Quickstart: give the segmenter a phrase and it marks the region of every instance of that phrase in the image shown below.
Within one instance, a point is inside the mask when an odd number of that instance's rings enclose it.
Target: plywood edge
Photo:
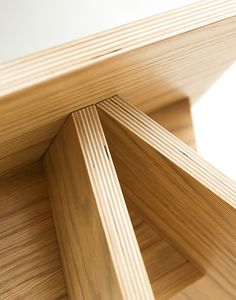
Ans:
[[[129,102],[147,113],[184,97],[196,98],[204,92],[230,65],[235,59],[235,51],[236,39],[235,33],[236,3],[232,0],[226,2],[222,0],[214,1],[210,0],[198,2],[192,6],[182,8],[161,16],[157,16],[125,26],[97,36],[52,49],[11,63],[0,65],[0,129],[0,159],[4,168],[17,166],[17,160],[11,165],[8,158],[16,153],[20,155],[21,164],[29,162],[28,155],[19,154],[31,146],[41,144],[53,138],[63,123],[64,119],[72,112],[117,94],[121,95]],[[37,158],[41,157],[47,148],[41,148],[40,153],[33,147],[28,152],[30,156]],[[23,139],[26,135],[28,143]]]
[[[26,88],[67,74],[92,65],[104,60],[127,52],[135,49],[159,42],[162,40],[218,22],[236,16],[236,5],[234,0],[225,1],[221,0],[215,1],[209,0],[207,1],[200,1],[169,12],[154,16],[113,29],[73,42],[22,58],[16,60],[2,65],[0,69],[0,80],[1,82],[0,95],[2,97]]]
[[[44,161],[49,184],[53,214],[58,237],[69,295],[73,298],[90,299],[153,299],[152,291],[124,201],[110,156],[109,150],[105,140],[95,107],[91,106],[75,113],[68,120],[46,154]]]
[[[223,202],[228,203],[230,207],[236,209],[236,183],[206,161],[195,151],[161,126],[141,111],[127,103],[117,96],[115,96],[107,100],[100,102],[97,106],[113,117],[121,124],[125,126],[150,145],[155,147],[163,155],[167,157],[175,164],[187,172],[223,199]]]
[[[236,286],[232,279],[234,273],[236,269],[235,258],[235,220],[236,216],[235,205],[236,184],[199,157],[199,155],[145,115],[120,99],[116,97],[98,104],[99,112],[121,185],[126,199],[139,209],[143,216],[158,228],[195,264],[208,274],[230,295],[235,294]]]
[[[164,299],[168,298],[175,299],[176,296],[185,292],[186,288],[195,286],[201,278],[206,276],[203,274],[184,257],[162,234],[157,228],[147,222],[147,220],[133,207],[128,206],[129,213],[147,270],[155,296]],[[167,105],[152,112],[149,116],[158,123],[185,143],[195,149],[195,140],[191,114],[190,103],[189,99],[185,98],[169,105]]]

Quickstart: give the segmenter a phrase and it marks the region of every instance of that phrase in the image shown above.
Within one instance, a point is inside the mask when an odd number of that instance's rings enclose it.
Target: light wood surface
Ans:
[[[53,213],[69,295],[73,299],[135,299],[154,299],[141,255],[119,184],[97,113],[94,105],[73,114],[67,121],[46,154],[45,159],[45,165],[49,186]]]
[[[0,160],[0,176],[12,169],[16,168],[20,168],[26,165],[28,165],[39,160],[42,156],[42,155],[48,147],[51,141],[55,137],[56,131],[57,133],[61,125],[61,121],[57,122],[52,126],[51,124],[43,126],[40,130],[30,130],[21,135],[10,142],[12,151],[5,151],[5,148],[0,148],[0,152],[4,153],[4,158]],[[5,131],[0,130],[0,145],[1,143],[1,138]],[[10,144],[7,142],[5,145],[7,149]],[[45,135],[48,136],[46,140],[44,139]],[[2,116],[5,114],[3,112]]]
[[[127,206],[144,261],[152,286],[155,295],[157,299],[165,299],[171,297],[175,299],[173,296],[177,293],[180,298],[180,291],[184,292],[188,286],[192,287],[198,285],[199,279],[195,284],[195,280],[200,278],[201,274],[177,249],[170,244],[157,228],[151,224],[139,213],[135,207]],[[150,116],[153,119],[187,144],[195,148],[195,142],[190,109],[190,104],[188,99],[184,99],[182,100],[154,111]],[[215,288],[216,294],[223,295],[219,291]],[[214,295],[211,290],[210,295]]]
[[[182,141],[193,149],[197,148],[195,141],[195,139],[191,113],[190,100],[186,98],[183,99],[160,108],[156,110],[149,114],[149,117],[159,124]]]
[[[145,218],[158,227],[190,260],[213,278],[221,289],[225,291],[229,297],[234,297],[236,292],[235,280],[236,268],[236,241],[235,237],[236,215],[235,211],[236,203],[236,185],[204,161],[192,150],[139,111],[131,107],[117,97],[98,104],[99,111],[120,182],[126,199],[136,205]]]
[[[152,287],[156,299],[168,299],[172,296],[183,290],[188,286],[193,284],[197,280],[202,277],[202,274],[190,263],[186,257],[185,257],[170,244],[155,227],[148,223],[138,211],[133,207],[128,207],[131,219],[146,268]]]
[[[10,264],[5,264],[0,273],[0,299],[40,299],[44,300],[59,299],[67,299],[61,268],[61,263],[58,257],[57,245],[49,208],[47,191],[45,187],[45,181],[40,162],[35,165],[29,166],[18,171],[1,177],[0,199],[2,216],[4,215],[4,224],[8,223],[7,228],[4,227],[7,233],[14,233],[7,238],[11,247],[4,251],[6,236],[0,238],[1,267],[6,261]],[[129,207],[129,212],[138,242],[152,286],[155,295],[159,299],[166,299],[182,290],[202,275],[190,264],[186,258],[182,255],[155,229],[140,216],[136,210]],[[188,125],[191,126],[189,115],[189,108],[188,101],[184,100],[169,109],[170,114],[164,109],[155,112],[155,117],[178,135],[182,133],[182,128]],[[39,272],[43,269],[39,267],[32,270],[31,266],[35,267],[36,257],[32,261],[32,266],[30,259],[37,256],[38,263],[44,268],[45,272],[42,276]],[[42,209],[34,203],[41,197],[45,197],[45,205],[46,209]],[[176,126],[169,127],[170,122],[170,115],[174,115],[177,122]],[[45,242],[41,236],[41,232],[47,240],[52,246],[45,246]],[[55,265],[58,271],[49,270]],[[25,252],[30,258],[28,261],[24,256]],[[185,140],[191,140],[188,133]],[[47,220],[40,223],[40,218]],[[13,219],[11,212],[15,212]],[[23,277],[21,270],[26,274]],[[15,255],[16,248],[18,255]],[[39,239],[37,243],[36,238]],[[17,228],[21,229],[16,231]]]
[[[61,263],[58,256],[57,244],[51,218],[51,213],[49,208],[47,191],[45,187],[45,181],[41,166],[38,162],[36,165],[29,166],[11,174],[0,177],[0,205],[1,217],[0,226],[4,231],[0,236],[0,299],[67,299],[61,268]],[[173,295],[172,300],[223,300],[234,299],[234,296],[228,294],[215,280],[208,276],[196,281],[201,275],[181,252],[177,250],[153,224],[148,223],[136,208],[129,206],[128,209],[142,255],[152,286],[155,296],[159,299],[166,299]],[[184,100],[154,112],[151,117],[184,141],[194,146],[194,138],[191,126],[191,119],[188,99]]]
[[[230,295],[220,286],[218,284],[211,276],[205,276],[179,293],[170,298],[172,300],[200,300],[198,299],[205,300],[235,300],[235,294],[231,295]]]
[[[121,95],[127,101],[146,112],[151,112],[161,106],[184,97],[196,98],[210,86],[235,59],[236,53],[236,18],[236,0],[198,1],[192,5],[130,24],[74,42],[38,53],[0,66],[0,172],[12,168],[18,164],[22,165],[38,159],[45,152],[49,140],[57,133],[68,113],[117,94]],[[19,160],[14,158],[15,154],[19,156]]]
[[[66,292],[54,228],[48,197],[47,189],[44,178],[42,167],[40,163],[36,163],[19,171],[0,178],[0,300],[25,299],[31,300],[34,299],[41,300],[66,299]]]
[[[182,100],[157,110],[149,116],[153,119],[166,129],[184,142],[188,145],[195,149],[196,147],[193,126],[191,116],[190,104],[188,99],[184,99]],[[208,273],[200,279],[186,287],[176,295],[172,296],[170,300],[223,300],[233,300],[235,296],[231,296],[216,283],[215,280],[210,277]],[[143,222],[147,222],[142,217],[139,213],[139,218],[141,218]],[[160,267],[162,261],[157,263]],[[156,262],[158,261],[153,261],[153,266]],[[155,232],[157,235],[157,231],[155,227]],[[145,236],[148,237],[145,234],[143,238],[145,240]],[[182,283],[187,281],[181,280]],[[150,226],[148,223],[147,225],[149,228]],[[138,214],[137,210],[135,214]],[[169,281],[169,287],[170,285],[170,279]],[[149,236],[152,237],[151,233]],[[132,218],[132,212],[131,215]],[[144,259],[145,262],[145,256]]]

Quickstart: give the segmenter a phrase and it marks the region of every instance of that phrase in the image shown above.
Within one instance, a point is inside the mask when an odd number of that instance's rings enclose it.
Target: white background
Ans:
[[[0,63],[14,58],[57,45],[73,40],[104,30],[127,23],[181,6],[195,2],[194,0],[120,0],[117,1],[113,0],[0,0],[0,43],[1,47],[0,52]]]
[[[0,63],[73,40],[107,29],[191,3],[198,1],[196,0],[121,0],[118,1],[110,0],[5,0],[0,0]],[[236,180],[236,103],[236,63],[215,83],[215,85],[192,106],[192,112],[198,150],[202,155],[205,158],[230,177]]]

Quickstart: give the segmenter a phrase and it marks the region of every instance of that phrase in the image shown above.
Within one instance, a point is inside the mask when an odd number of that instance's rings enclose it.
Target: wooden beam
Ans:
[[[155,111],[149,115],[150,117],[186,144],[194,149],[196,148],[194,133],[191,114],[190,103],[189,99],[184,99],[182,100],[161,108]],[[208,275],[210,274],[204,274],[200,279],[195,282],[194,281],[172,297],[171,300],[184,300],[215,299],[234,300],[234,296],[233,298],[214,281],[215,280]],[[180,282],[186,284],[189,277],[184,274],[182,275],[186,279]],[[143,217],[139,214],[139,218],[142,218],[143,222],[148,223]],[[152,285],[154,292],[155,294],[155,287],[156,286]],[[142,254],[145,262],[145,258],[143,252]],[[156,227],[154,232],[157,233]],[[159,285],[157,289],[161,288]],[[141,238],[145,241],[144,237]],[[178,278],[180,276],[178,273]],[[160,279],[158,283],[160,284]],[[153,235],[149,235],[150,237]],[[169,282],[170,284],[170,277]],[[132,213],[131,216],[132,219]]]
[[[190,260],[213,278],[232,298],[235,294],[236,288],[234,277],[236,272],[236,241],[235,237],[236,225],[236,184],[227,178],[200,158],[197,153],[177,139],[152,120],[117,97],[114,97],[98,104],[99,112],[121,185],[126,199],[138,208],[145,218],[158,227]]]
[[[15,167],[19,160],[10,160],[15,154],[19,155],[20,164],[26,163],[39,159],[47,148],[47,142],[55,136],[69,113],[117,94],[122,95],[129,103],[134,104],[145,112],[149,112],[169,103],[184,97],[196,98],[206,90],[233,62],[236,56],[236,21],[236,5],[235,0],[204,0],[176,10],[142,20],[51,49],[1,65],[0,70],[0,164],[4,170]],[[28,155],[20,154],[28,149]],[[38,145],[44,145],[39,151]],[[27,140],[22,136],[28,136]]]
[[[175,299],[176,294],[184,293],[187,288],[195,286],[200,281],[199,278],[205,277],[190,263],[188,259],[184,256],[162,235],[160,231],[146,220],[140,212],[135,207],[130,205],[128,209],[130,216],[139,245],[155,297],[158,299],[166,299],[172,297],[171,299]],[[192,123],[190,104],[189,99],[182,99],[182,100],[154,111],[149,116],[177,137],[189,145],[195,146],[195,141]],[[216,293],[219,292],[215,287]],[[212,290],[210,295],[212,295]]]
[[[52,208],[62,259],[69,296],[73,299],[145,299],[153,299],[153,295],[140,252],[115,171],[95,106],[91,106],[70,116],[66,123],[46,153],[44,160],[49,186]]]

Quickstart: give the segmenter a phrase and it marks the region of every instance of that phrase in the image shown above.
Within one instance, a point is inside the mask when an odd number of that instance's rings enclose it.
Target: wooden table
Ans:
[[[203,1],[110,30],[0,65],[0,256],[0,299],[168,299],[236,299],[236,184],[218,171],[199,156],[195,150],[189,105],[189,99],[197,99],[236,58],[236,4],[235,0],[221,1]]]

